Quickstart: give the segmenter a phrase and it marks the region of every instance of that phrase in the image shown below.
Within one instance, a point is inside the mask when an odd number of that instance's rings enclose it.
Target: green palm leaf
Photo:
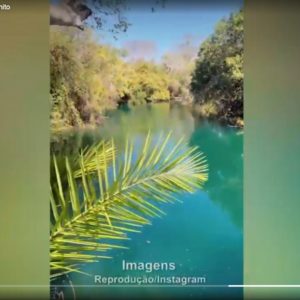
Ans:
[[[74,176],[77,178],[82,176],[82,169],[86,174],[91,173],[96,171],[97,169],[97,164],[95,158],[95,153],[99,154],[98,155],[98,160],[100,164],[100,169],[103,170],[106,166],[106,164],[108,164],[113,160],[115,159],[116,151],[113,140],[109,141],[102,141],[94,146],[85,148],[82,152],[82,154],[78,159],[77,163],[80,164],[83,158],[84,164],[84,168],[83,169],[81,168],[74,172]]]
[[[150,223],[151,217],[158,217],[164,214],[160,207],[159,203],[172,203],[178,199],[174,196],[180,192],[187,192],[191,193],[202,186],[207,180],[208,167],[205,158],[197,147],[190,147],[182,139],[175,144],[171,142],[171,134],[163,135],[155,139],[149,133],[142,145],[141,150],[137,151],[133,142],[127,139],[124,154],[116,157],[114,142],[102,142],[98,145],[84,150],[78,158],[79,169],[74,171],[66,157],[67,186],[63,188],[60,174],[55,157],[53,159],[56,177],[54,185],[55,193],[51,191],[51,232],[50,236],[51,250],[51,276],[55,277],[66,272],[80,272],[79,265],[83,263],[94,262],[104,258],[110,258],[105,254],[109,250],[115,248],[125,248],[117,242],[128,239],[127,232],[139,232],[142,226]]]

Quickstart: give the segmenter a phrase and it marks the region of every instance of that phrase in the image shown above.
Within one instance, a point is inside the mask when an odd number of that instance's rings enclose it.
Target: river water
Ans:
[[[193,298],[222,295],[227,295],[229,299],[242,299],[242,290],[235,288],[226,288],[227,284],[242,284],[243,278],[243,133],[239,130],[222,126],[216,123],[200,120],[194,117],[190,110],[184,107],[165,104],[139,106],[132,108],[124,108],[111,112],[101,127],[93,130],[71,131],[59,136],[53,136],[51,147],[53,152],[60,153],[72,153],[85,146],[104,138],[114,138],[118,147],[122,148],[126,136],[137,138],[144,138],[150,129],[153,134],[172,131],[174,139],[179,139],[183,134],[187,139],[190,145],[197,145],[207,157],[209,165],[209,179],[204,188],[193,194],[184,194],[179,197],[184,202],[162,207],[167,216],[152,220],[152,225],[143,228],[142,233],[130,235],[131,240],[124,242],[129,250],[114,250],[109,253],[113,259],[85,265],[81,268],[86,272],[103,276],[174,276],[205,277],[205,287],[133,287],[124,288],[118,287],[100,287],[96,288],[86,287],[75,287],[76,298],[94,298],[96,294],[100,299],[130,297],[168,298],[173,299],[177,297]],[[174,262],[176,266],[176,271],[156,271],[149,273],[142,271],[122,271],[122,260],[133,262]],[[68,277],[74,285],[94,285],[94,278],[83,275],[72,274]],[[72,291],[67,289],[65,293],[72,300]],[[62,278],[60,283],[68,284],[68,280]]]

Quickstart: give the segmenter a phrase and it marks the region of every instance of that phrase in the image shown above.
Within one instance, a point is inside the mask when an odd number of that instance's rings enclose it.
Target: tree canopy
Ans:
[[[191,88],[196,102],[202,104],[202,108],[211,106],[213,109],[207,110],[207,114],[211,114],[220,115],[226,121],[233,124],[243,117],[243,72],[242,68],[243,62],[243,13],[240,11],[230,16],[226,21],[225,19],[218,23],[214,33],[201,45],[196,62],[196,66],[192,76]]]
[[[93,38],[90,32],[78,32],[73,29],[65,30],[51,30],[50,49],[50,54],[51,84],[50,88],[51,102],[51,121],[54,128],[73,126],[80,126],[84,124],[99,124],[104,111],[115,107],[118,96],[123,83],[121,80],[124,62],[120,59],[120,54],[117,50],[110,47],[97,44]]]
[[[57,28],[51,30],[50,43],[50,54],[51,84],[50,92],[51,102],[51,124],[53,129],[59,129],[69,127],[79,127],[87,125],[97,125],[101,123],[106,111],[115,108],[120,103],[127,103],[133,105],[149,102],[169,101],[171,97],[171,76],[163,66],[149,61],[137,61],[129,62],[124,59],[125,52],[105,44],[101,44],[93,35],[91,31],[81,31],[71,28]]]

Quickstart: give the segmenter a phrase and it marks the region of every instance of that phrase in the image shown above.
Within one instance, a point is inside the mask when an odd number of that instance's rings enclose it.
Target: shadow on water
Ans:
[[[190,144],[199,146],[202,151],[206,154],[209,164],[209,179],[206,185],[206,190],[211,200],[221,206],[230,216],[233,222],[242,230],[243,226],[243,192],[242,188],[243,184],[243,136],[242,132],[232,128],[227,128],[220,125],[199,120],[195,120],[195,129],[190,138]]]

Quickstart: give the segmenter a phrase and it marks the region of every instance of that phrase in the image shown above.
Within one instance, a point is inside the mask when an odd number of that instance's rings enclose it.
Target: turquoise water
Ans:
[[[76,298],[93,299],[96,295],[100,298],[133,298],[134,296],[146,298],[181,298],[216,297],[221,294],[228,295],[228,299],[243,298],[241,289],[225,288],[229,284],[242,284],[243,280],[243,201],[242,197],[243,173],[243,134],[238,130],[199,120],[186,108],[178,106],[170,106],[166,103],[149,106],[142,106],[134,108],[118,110],[111,113],[101,128],[93,130],[70,132],[62,136],[53,138],[52,151],[69,153],[103,138],[114,137],[119,148],[121,149],[127,135],[136,139],[144,138],[150,128],[153,134],[172,131],[175,140],[184,135],[191,145],[198,145],[208,158],[209,166],[209,180],[206,184],[204,190],[191,194],[181,194],[179,199],[184,202],[163,206],[166,216],[152,220],[152,225],[143,227],[142,233],[130,235],[131,240],[124,242],[129,250],[114,250],[109,253],[113,259],[85,265],[82,270],[94,275],[111,276],[174,276],[187,276],[206,277],[205,285],[217,285],[218,287],[132,287],[126,289],[118,287],[75,287]],[[176,271],[154,271],[150,273],[143,271],[122,271],[122,259],[131,262],[174,262],[176,266]],[[68,284],[70,279],[74,285],[94,285],[94,277],[73,274],[67,279],[62,277],[58,283]],[[71,289],[65,288],[65,295],[73,299]]]

